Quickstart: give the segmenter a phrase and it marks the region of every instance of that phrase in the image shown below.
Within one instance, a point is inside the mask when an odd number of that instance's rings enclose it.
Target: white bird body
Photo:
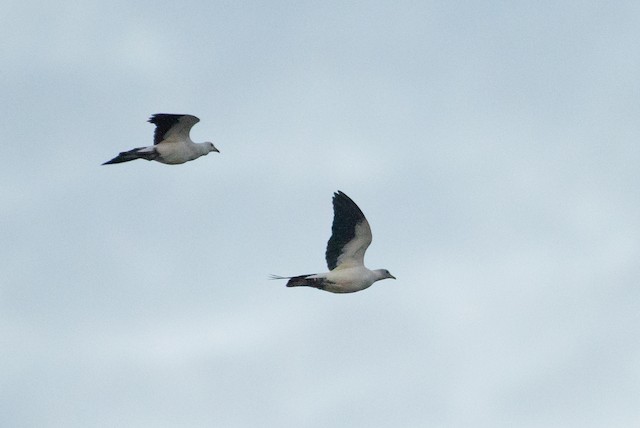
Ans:
[[[332,234],[327,244],[326,259],[330,271],[324,273],[303,275],[290,277],[272,276],[273,279],[288,279],[287,287],[308,286],[335,293],[350,293],[360,291],[369,287],[376,281],[388,278],[396,279],[387,269],[370,270],[364,266],[364,255],[372,240],[371,230],[368,222],[359,208],[347,195],[339,191],[333,197],[334,216],[332,228]]]
[[[353,266],[355,267],[337,268],[328,272],[309,276],[308,279],[322,279],[325,284],[323,290],[335,293],[350,293],[363,290],[369,287],[376,281],[387,277],[380,273],[370,270],[364,266]]]
[[[196,159],[213,151],[220,152],[211,142],[196,143],[192,141],[189,135],[190,130],[200,119],[192,115],[176,114],[154,114],[148,121],[156,125],[154,136],[154,146],[140,147],[122,153],[102,165],[126,162],[137,159],[154,160],[166,164],[181,164]]]
[[[209,146],[210,143],[195,143],[189,139],[176,142],[164,142],[149,148],[154,149],[158,152],[159,156],[156,161],[166,164],[181,164],[198,158],[207,154],[212,151]]]

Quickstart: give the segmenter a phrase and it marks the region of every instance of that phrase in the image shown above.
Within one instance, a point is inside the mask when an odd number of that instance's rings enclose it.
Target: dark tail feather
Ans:
[[[102,164],[102,165],[122,163],[138,159],[143,159],[151,161],[157,158],[158,154],[155,150],[151,151],[139,152],[146,147],[142,147],[140,148],[136,148],[129,151],[119,153],[119,155],[112,159]]]
[[[320,289],[324,288],[324,278],[307,278],[315,274],[309,274],[292,277],[284,277],[273,275],[271,275],[271,279],[288,279],[286,286],[289,287],[306,286]]]

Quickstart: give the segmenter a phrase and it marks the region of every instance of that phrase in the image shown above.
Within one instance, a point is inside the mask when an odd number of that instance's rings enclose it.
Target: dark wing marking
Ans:
[[[344,263],[348,265],[363,265],[364,261],[364,254],[371,242],[372,238],[370,227],[363,213],[357,205],[347,195],[340,191],[333,196],[333,205],[334,215],[332,227],[332,234],[327,244],[326,254],[325,255],[328,267],[331,270]]]
[[[307,286],[322,289],[326,286],[327,282],[325,278],[309,278],[309,277],[317,274],[304,274],[306,275],[301,275],[289,277],[285,277],[276,275],[270,275],[270,279],[279,280],[283,279],[287,279],[288,281],[286,285],[288,287]]]
[[[154,146],[174,135],[181,134],[182,137],[188,138],[190,129],[196,123],[200,120],[195,116],[183,114],[166,114],[162,113],[152,115],[148,122],[157,125],[154,134]]]
[[[306,286],[320,289],[322,290],[326,285],[326,279],[322,278],[307,278],[311,275],[299,275],[301,276],[291,277],[285,286],[289,287]]]
[[[124,152],[120,152],[119,155],[108,161],[102,164],[103,165],[121,163],[130,161],[138,159],[144,159],[149,161],[157,159],[159,156],[159,154],[154,147],[150,152],[147,147],[140,147]]]

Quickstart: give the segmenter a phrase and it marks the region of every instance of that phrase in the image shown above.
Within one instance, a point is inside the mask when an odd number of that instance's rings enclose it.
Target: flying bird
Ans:
[[[102,164],[113,164],[131,161],[137,159],[154,160],[166,164],[181,164],[198,158],[214,151],[219,152],[212,142],[195,143],[191,140],[189,134],[191,128],[201,120],[195,116],[184,114],[155,114],[147,121],[156,125],[153,146],[135,148],[129,151],[121,152],[118,156]]]
[[[363,213],[353,200],[339,190],[333,197],[333,205],[334,215],[332,227],[332,234],[328,242],[325,255],[329,272],[286,277],[272,275],[271,279],[288,279],[287,287],[307,286],[335,293],[352,293],[368,288],[376,281],[388,278],[396,279],[387,269],[370,270],[364,266],[364,255],[372,240],[372,236],[370,226]]]

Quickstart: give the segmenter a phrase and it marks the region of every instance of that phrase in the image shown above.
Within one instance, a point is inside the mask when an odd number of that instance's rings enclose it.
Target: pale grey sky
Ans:
[[[0,425],[14,427],[161,426],[394,427],[635,427],[640,425],[640,144],[640,35],[638,2],[236,2],[33,2],[9,2],[0,18],[0,84],[3,154],[0,224]],[[352,295],[334,295],[311,289],[290,289],[266,277],[325,271],[324,252],[331,225],[331,196],[339,188],[356,201],[371,223],[374,239],[365,261],[370,268],[388,268],[397,278]],[[111,166],[99,166],[122,150],[152,144],[153,127],[145,119],[157,112],[196,114],[202,120],[191,132],[195,141],[213,141],[221,151],[178,167],[140,161]]]

